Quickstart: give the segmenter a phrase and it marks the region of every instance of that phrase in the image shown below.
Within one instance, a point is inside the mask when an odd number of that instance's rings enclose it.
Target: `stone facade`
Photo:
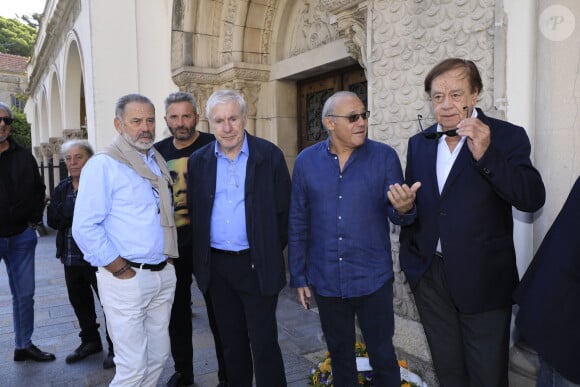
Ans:
[[[64,137],[80,131],[85,121],[87,137],[97,149],[107,144],[114,133],[111,123],[114,99],[126,92],[139,91],[153,98],[157,106],[169,92],[179,89],[193,92],[202,108],[214,89],[229,88],[242,92],[249,104],[248,131],[277,143],[282,148],[291,167],[297,153],[298,101],[297,81],[358,63],[365,70],[370,111],[369,136],[395,147],[404,165],[407,139],[418,131],[417,114],[421,114],[428,124],[434,122],[423,88],[423,79],[430,68],[445,57],[457,56],[475,60],[482,74],[484,86],[478,105],[491,115],[525,126],[533,145],[535,162],[545,179],[549,198],[544,209],[535,215],[514,212],[518,266],[522,274],[580,171],[578,113],[580,106],[579,88],[580,33],[576,27],[566,37],[560,25],[552,22],[566,19],[541,13],[556,4],[552,1],[502,0],[421,1],[393,0],[168,0],[146,3],[135,0],[126,2],[75,0],[49,0],[45,25],[54,27],[55,35],[42,29],[33,64],[28,112],[33,126],[33,141],[48,148],[51,137]],[[391,232],[395,272],[396,346],[400,356],[409,360],[412,368],[419,369],[431,386],[438,384],[430,366],[429,353],[413,300],[398,263],[398,228]],[[524,346],[519,343],[514,347],[514,385],[529,384],[534,372],[520,360],[534,357],[520,356]],[[86,105],[86,121],[68,117],[80,106],[69,99],[71,94]],[[579,19],[580,5],[570,0],[562,6]],[[105,25],[129,25],[113,37]],[[209,131],[205,112],[201,108],[199,130]],[[147,22],[151,11],[156,13],[156,23]],[[66,86],[76,79],[70,93]],[[165,124],[158,119],[158,133]]]

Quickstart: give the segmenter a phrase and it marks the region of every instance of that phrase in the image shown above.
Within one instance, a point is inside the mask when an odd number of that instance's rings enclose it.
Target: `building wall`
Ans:
[[[76,127],[65,127],[63,123],[75,121],[64,118],[72,113],[66,109],[67,103],[66,86],[71,77],[68,59],[75,49],[79,54],[84,97],[86,106],[86,131],[88,138],[97,150],[107,145],[116,133],[113,124],[115,102],[120,96],[131,93],[140,93],[146,95],[154,102],[157,112],[157,129],[159,138],[165,126],[163,101],[166,96],[177,89],[171,78],[170,64],[171,36],[171,0],[153,2],[104,0],[96,2],[85,0],[49,0],[32,63],[30,67],[31,77],[30,93],[26,111],[32,126],[33,144],[37,146],[43,145],[48,153],[56,151],[49,146],[52,138],[62,138],[70,135],[69,131],[80,130],[81,116]],[[80,89],[76,98],[80,98]],[[57,144],[57,139],[51,142]]]

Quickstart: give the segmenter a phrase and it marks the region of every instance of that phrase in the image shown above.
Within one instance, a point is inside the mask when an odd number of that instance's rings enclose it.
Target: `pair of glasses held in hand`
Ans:
[[[421,121],[423,118],[421,114],[419,114],[418,117],[418,121],[421,132],[423,136],[427,139],[438,139],[444,135],[451,137],[459,136],[458,135],[457,131],[458,129],[456,128],[444,131],[436,132],[425,132],[424,127],[423,129]],[[464,110],[466,115],[465,117],[467,120],[469,111],[467,106],[464,106],[463,109]]]

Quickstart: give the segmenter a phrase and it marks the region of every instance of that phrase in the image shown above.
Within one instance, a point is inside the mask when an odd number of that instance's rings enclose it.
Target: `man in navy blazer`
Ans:
[[[562,209],[545,237],[514,295],[514,300],[520,305],[516,321],[520,335],[540,354],[540,367],[537,386],[547,387],[549,386],[580,385],[580,369],[579,365],[580,351],[580,238],[578,234],[580,227],[580,177],[575,183]],[[553,384],[553,379],[560,379],[560,384]],[[566,385],[562,379],[569,380]]]
[[[219,332],[222,341],[229,384],[239,387],[251,387],[254,372],[257,387],[286,386],[286,381],[281,352],[278,342],[276,314],[278,295],[286,282],[283,249],[287,246],[290,190],[290,176],[282,151],[272,143],[250,135],[244,130],[247,119],[247,105],[242,96],[235,91],[221,90],[210,95],[206,107],[206,115],[217,141],[211,142],[193,153],[188,161],[188,173],[187,186],[189,213],[194,215],[192,219],[193,271],[201,291],[210,293]]]
[[[472,61],[450,58],[436,65],[425,78],[425,91],[430,97],[437,124],[410,138],[407,151],[406,184],[421,182],[416,198],[417,218],[411,225],[402,227],[400,238],[400,262],[412,289],[430,348],[435,370],[442,386],[467,386],[504,387],[508,385],[507,375],[512,293],[518,282],[513,235],[512,206],[522,211],[532,212],[542,208],[545,198],[545,189],[540,175],[530,161],[530,142],[523,128],[487,116],[474,106],[483,87],[478,69]]]

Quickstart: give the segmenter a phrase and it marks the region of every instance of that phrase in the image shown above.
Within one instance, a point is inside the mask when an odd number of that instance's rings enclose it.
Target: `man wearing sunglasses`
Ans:
[[[401,386],[400,374],[392,342],[394,331],[393,298],[393,272],[389,234],[389,220],[397,225],[407,224],[413,221],[415,214],[413,201],[421,183],[409,187],[403,184],[402,169],[396,151],[388,145],[367,139],[369,113],[356,94],[342,91],[334,94],[325,102],[322,113],[322,122],[329,135],[328,139],[303,150],[296,159],[293,173],[289,228],[289,252],[290,286],[296,288],[299,300],[305,309],[309,308],[311,296],[314,295],[318,308],[322,327],[332,362],[334,387],[342,387],[358,385],[354,351],[355,343],[355,315],[365,340],[373,372],[373,385],[387,387]]]
[[[37,361],[53,361],[56,357],[51,353],[41,351],[31,341],[34,326],[35,254],[37,239],[36,231],[32,226],[40,222],[44,208],[45,186],[40,176],[37,164],[30,151],[16,143],[10,135],[11,125],[13,121],[11,108],[7,105],[0,102],[0,260],[4,260],[9,278],[10,287],[13,298],[13,322],[15,337],[14,361],[32,360]]]
[[[415,300],[428,341],[436,373],[442,386],[472,386],[503,387],[508,385],[508,356],[512,299],[511,295],[518,281],[513,234],[512,206],[521,211],[534,212],[544,205],[545,189],[540,175],[530,161],[530,142],[523,128],[487,116],[475,106],[483,86],[478,69],[472,61],[452,57],[436,65],[428,74],[424,83],[437,123],[409,140],[407,153],[406,184],[422,182],[416,198],[417,217],[411,225],[403,226],[400,235],[400,262],[413,291]]]

